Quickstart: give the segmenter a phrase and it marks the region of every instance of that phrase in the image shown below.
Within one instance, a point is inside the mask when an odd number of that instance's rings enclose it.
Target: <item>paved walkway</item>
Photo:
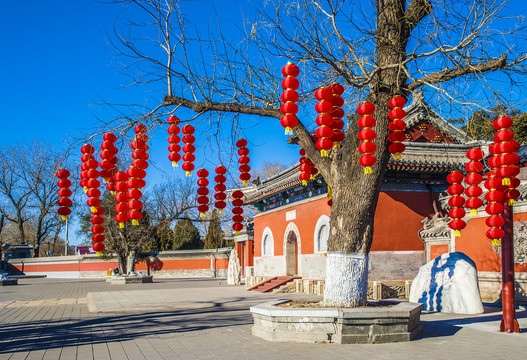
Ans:
[[[477,316],[461,316],[433,313],[422,315],[423,333],[417,340],[407,343],[363,345],[273,343],[251,336],[252,319],[248,307],[283,295],[271,295],[246,292],[243,287],[227,286],[225,280],[209,279],[158,279],[152,284],[111,285],[99,280],[22,279],[19,286],[0,287],[0,359],[241,359],[245,360],[272,359],[417,359],[523,359],[527,353],[527,332],[516,334],[504,334],[497,332],[501,315],[498,308],[487,308],[487,313]],[[527,310],[518,311],[520,327],[527,330]],[[88,303],[94,312],[89,312]]]

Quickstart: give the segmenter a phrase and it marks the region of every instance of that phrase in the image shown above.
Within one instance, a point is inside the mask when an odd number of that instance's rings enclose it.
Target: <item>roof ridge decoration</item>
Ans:
[[[465,143],[471,140],[462,130],[453,125],[448,121],[440,116],[425,102],[424,95],[421,89],[412,92],[412,103],[405,108],[407,115],[403,120],[407,123],[407,129],[423,121],[427,121],[436,127],[438,131],[449,137],[454,141],[459,144]]]

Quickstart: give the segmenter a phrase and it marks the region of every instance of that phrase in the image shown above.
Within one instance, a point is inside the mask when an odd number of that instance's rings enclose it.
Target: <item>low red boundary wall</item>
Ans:
[[[228,266],[230,247],[218,249],[171,251],[150,253],[141,258],[136,259],[135,270],[151,275],[163,277],[226,277]],[[27,275],[46,275],[47,277],[64,278],[105,277],[107,270],[113,269],[118,265],[115,257],[108,260],[101,259],[94,255],[83,255],[77,256],[45,257],[41,258],[11,259],[8,264],[8,270],[13,273],[23,273]]]

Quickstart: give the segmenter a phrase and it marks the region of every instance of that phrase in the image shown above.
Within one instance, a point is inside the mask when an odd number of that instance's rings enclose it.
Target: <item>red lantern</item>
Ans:
[[[167,123],[171,125],[168,127],[167,131],[169,135],[168,140],[169,144],[168,149],[170,153],[168,157],[171,162],[173,167],[177,167],[177,162],[181,159],[181,155],[178,153],[181,149],[179,143],[181,139],[178,135],[180,131],[178,124],[180,123],[180,119],[172,114],[167,120]]]
[[[316,131],[316,135],[318,139],[316,142],[316,146],[320,151],[321,157],[328,157],[329,155],[328,151],[333,148],[333,141],[331,140],[333,137],[333,116],[329,114],[333,111],[333,106],[330,100],[332,99],[333,95],[331,90],[325,87],[320,87],[315,93],[315,98],[320,101],[315,106],[316,113],[321,114],[316,117],[316,122],[319,127]]]
[[[284,91],[281,95],[282,102],[281,111],[284,116],[280,120],[281,125],[285,128],[285,135],[293,134],[293,129],[297,126],[298,122],[296,115],[298,111],[298,107],[295,103],[300,98],[296,91],[300,85],[296,78],[299,74],[299,68],[291,62],[288,62],[282,69],[282,74],[285,78],[282,82],[282,87]]]
[[[237,190],[232,193],[232,197],[235,199],[231,202],[234,207],[232,211],[233,215],[232,221],[233,219],[233,224],[232,228],[236,231],[236,235],[240,235],[241,230],[244,228],[242,223],[244,219],[242,215],[243,213],[243,209],[242,207],[244,203],[243,199],[243,191]]]
[[[510,178],[510,183],[507,187],[504,192],[504,195],[507,200],[508,205],[513,207],[516,203],[516,201],[520,196],[521,195],[517,188],[520,184],[520,180],[516,177],[514,176]]]
[[[502,184],[507,186],[510,185],[510,178],[516,173],[516,169],[513,167],[519,162],[519,155],[514,154],[515,144],[510,142],[512,142],[514,138],[514,133],[508,129],[512,126],[513,122],[511,118],[506,116],[499,116],[493,123],[493,127],[498,131],[494,136],[495,143],[496,159],[493,163],[497,169],[495,171],[496,176],[502,178]]]
[[[482,200],[478,198],[482,195],[482,190],[479,185],[483,179],[480,173],[484,165],[480,161],[484,156],[483,151],[479,148],[472,148],[467,151],[467,157],[470,161],[465,165],[465,169],[469,174],[465,178],[465,183],[469,185],[465,188],[465,193],[468,197],[465,206],[470,209],[471,216],[474,216],[478,214],[477,209],[483,205]]]
[[[462,195],[464,191],[464,187],[460,184],[463,180],[463,175],[458,171],[452,171],[447,177],[447,181],[451,184],[448,189],[448,193],[452,196],[449,200],[449,204],[452,208],[449,212],[449,217],[453,219],[449,222],[449,227],[454,230],[454,235],[457,237],[461,236],[461,230],[465,228],[466,224],[462,219],[465,215],[465,211],[463,208],[465,201]]]
[[[199,205],[198,210],[200,213],[200,217],[205,217],[206,213],[209,209],[209,198],[206,196],[209,194],[209,190],[207,188],[209,182],[207,178],[209,174],[206,169],[201,168],[196,172],[199,178],[197,182],[198,186],[199,186],[198,191],[198,197],[197,201]]]
[[[335,84],[330,85],[329,89],[332,93],[332,97],[330,101],[332,103],[333,107],[331,114],[333,121],[332,123],[333,135],[331,139],[333,142],[333,149],[340,149],[340,144],[344,139],[345,135],[343,131],[344,126],[344,122],[342,119],[344,116],[344,112],[342,108],[344,101],[341,96],[344,92],[344,87],[337,83],[333,83]]]
[[[406,140],[406,136],[403,132],[406,127],[406,123],[402,120],[406,116],[406,112],[402,109],[406,103],[406,99],[404,97],[397,95],[389,100],[389,105],[392,109],[389,113],[389,118],[392,120],[389,125],[389,128],[392,133],[389,135],[389,139],[392,143],[389,147],[389,151],[393,154],[393,158],[396,160],[402,159],[402,153],[405,149],[405,145],[401,143]]]
[[[58,194],[60,198],[58,201],[58,205],[61,207],[57,211],[58,214],[61,215],[62,220],[67,221],[68,217],[71,213],[71,209],[72,203],[71,199],[69,198],[72,194],[72,192],[69,188],[71,185],[71,181],[67,179],[70,175],[70,172],[64,168],[60,168],[56,173],[56,177],[60,179],[57,181],[57,185],[60,189],[58,190]]]
[[[372,174],[372,166],[376,164],[376,159],[373,154],[376,150],[376,145],[372,142],[376,137],[376,133],[373,129],[376,124],[375,118],[373,116],[375,109],[374,103],[364,102],[357,108],[357,113],[362,116],[358,121],[358,125],[362,130],[358,133],[358,137],[361,142],[358,150],[363,154],[359,160],[359,162],[364,168],[364,174]]]
[[[227,187],[223,184],[226,182],[226,177],[224,176],[228,170],[224,166],[220,165],[220,166],[216,167],[215,171],[217,175],[216,175],[214,179],[216,183],[215,188],[214,188],[216,192],[214,197],[216,201],[214,206],[218,209],[218,213],[222,214],[223,210],[226,206],[225,198],[227,197],[225,193]]]
[[[505,235],[501,227],[505,222],[502,215],[504,209],[503,204],[505,198],[502,191],[503,191],[502,179],[498,178],[495,173],[491,171],[488,178],[485,182],[485,187],[489,190],[485,196],[485,199],[489,202],[485,209],[490,216],[486,219],[486,223],[490,228],[486,234],[488,238],[492,240],[492,246],[498,246],[502,245],[500,239]]]
[[[184,153],[182,159],[186,162],[182,165],[182,169],[185,170],[185,176],[191,176],[191,171],[193,171],[195,167],[193,163],[195,156],[193,155],[195,148],[193,144],[195,141],[195,137],[192,135],[195,131],[194,127],[190,124],[186,124],[182,129],[182,133],[185,134],[182,139],[183,143],[185,144],[182,149]]]

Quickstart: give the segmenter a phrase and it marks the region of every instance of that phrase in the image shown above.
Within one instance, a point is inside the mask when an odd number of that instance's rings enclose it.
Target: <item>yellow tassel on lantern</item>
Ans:
[[[393,158],[396,160],[401,160],[402,158],[402,154],[398,152],[393,154]]]
[[[291,127],[286,127],[285,131],[285,135],[292,135],[293,133],[293,131]]]
[[[236,231],[236,236],[242,235],[241,234],[241,232],[240,231]]]
[[[502,181],[502,185],[508,185],[506,186],[510,185],[510,178],[503,178]]]
[[[103,252],[99,251],[96,252],[96,253],[98,257],[102,257],[103,256]]]
[[[172,161],[172,167],[178,167],[178,163],[176,161]]]
[[[478,213],[477,209],[471,209],[470,212],[471,215],[474,216],[478,215]]]
[[[132,225],[135,226],[139,225],[139,224],[138,220],[134,219],[132,221]]]
[[[325,149],[323,149],[319,152],[321,153],[321,157],[328,157],[329,155],[327,150]]]
[[[498,239],[493,239],[492,241],[492,245],[495,246],[501,246],[501,241]]]
[[[67,221],[68,219],[69,218],[65,215],[62,215],[62,219],[63,221]]]
[[[191,176],[191,172],[190,171],[186,171],[185,174],[187,176]]]
[[[455,230],[454,232],[454,236],[456,237],[460,237],[461,235],[461,231],[459,230]]]
[[[114,191],[110,191],[111,195],[114,196],[115,196],[115,192]]]
[[[508,199],[508,205],[510,206],[514,206],[516,203],[515,199]]]
[[[248,186],[249,184],[247,180],[243,180],[242,182],[243,186]]]
[[[103,178],[103,183],[108,183],[108,181],[109,183],[108,178]]]
[[[364,174],[372,174],[373,172],[372,173],[372,168],[369,166],[365,167],[364,168]]]
[[[87,192],[88,191],[88,187],[83,187],[84,192]]]
[[[333,147],[333,149],[340,149],[341,147],[340,142],[334,142]]]
[[[120,222],[119,224],[119,228],[124,228],[124,226],[125,226],[123,222]]]
[[[315,178],[315,177],[312,173],[310,176],[310,180],[314,180]]]
[[[206,217],[206,213],[202,212],[200,213],[200,217]]]
[[[307,181],[306,180],[302,180],[302,184],[303,186],[307,186]]]
[[[328,200],[332,200],[332,192],[330,187],[329,186],[327,187],[328,193]]]
[[[222,214],[223,213],[223,209],[220,208],[218,211],[219,214]]]
[[[97,210],[98,209],[94,206],[91,206],[90,209],[92,213],[96,212]]]

